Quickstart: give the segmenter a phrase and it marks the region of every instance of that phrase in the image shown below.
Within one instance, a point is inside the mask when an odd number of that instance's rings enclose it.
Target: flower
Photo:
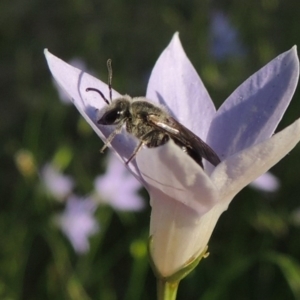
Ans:
[[[142,198],[137,193],[141,186],[140,182],[133,177],[121,162],[117,159],[115,155],[109,154],[108,160],[108,164],[107,170],[105,174],[96,178],[94,183],[96,191],[103,201],[110,205],[117,210],[128,211],[136,211],[140,210],[144,208],[144,202]]]
[[[46,188],[56,199],[61,200],[65,198],[72,192],[74,185],[74,180],[69,176],[64,175],[59,172],[57,168],[53,165],[48,163],[42,168],[41,173],[41,177]]]
[[[252,182],[251,181],[250,185],[252,188],[266,192],[276,192],[280,187],[280,182],[278,178],[270,172],[266,172]]]
[[[244,56],[245,52],[246,52],[244,48],[239,39],[239,34],[237,30],[234,26],[230,24],[230,21],[227,15],[221,11],[217,10],[214,10],[211,15],[210,24],[210,45],[211,53],[214,58],[218,60],[222,60],[228,57],[232,56],[239,57]]]
[[[83,199],[77,196],[73,195],[68,198],[66,207],[63,213],[57,216],[56,220],[58,225],[71,242],[75,251],[80,254],[86,253],[89,249],[89,243],[88,238],[92,235],[96,234],[99,230],[99,225],[93,215],[96,208],[96,202],[91,198]]]
[[[158,59],[149,80],[146,97],[156,103],[165,104],[176,119],[196,134],[215,150],[222,162],[215,168],[204,160],[204,170],[171,141],[163,146],[151,149],[143,148],[128,166],[133,175],[143,183],[149,192],[152,209],[150,227],[152,260],[161,276],[170,276],[182,268],[188,262],[204,251],[217,221],[221,214],[225,211],[235,195],[244,187],[269,169],[287,154],[300,141],[300,119],[278,133],[273,134],[293,95],[297,84],[299,73],[299,65],[295,47],[279,56],[253,75],[235,90],[217,111],[201,80],[184,52],[177,33]],[[110,126],[97,126],[98,113],[106,105],[97,93],[86,93],[86,87],[94,87],[106,94],[108,89],[106,84],[83,72],[70,66],[45,50],[45,54],[53,76],[73,99],[73,103],[99,136],[104,139],[115,129]],[[111,147],[124,162],[128,159],[137,145],[137,140],[124,132],[112,141]],[[113,99],[121,95],[113,91]]]

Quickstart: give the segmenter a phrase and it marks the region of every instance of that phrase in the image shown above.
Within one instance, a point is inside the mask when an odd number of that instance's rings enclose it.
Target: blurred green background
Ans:
[[[135,96],[144,95],[149,75],[156,60],[175,32],[179,31],[184,49],[200,75],[217,107],[221,104],[236,87],[266,63],[295,44],[300,44],[299,24],[300,16],[300,2],[275,0],[253,1],[238,0],[232,1],[157,1],[27,0],[2,0],[0,4],[0,86],[1,95],[0,124],[1,154],[0,243],[0,299],[108,299],[155,299],[156,292],[155,279],[148,264],[145,248],[147,240],[150,211],[146,191],[141,191],[147,202],[147,208],[140,212],[119,212],[107,206],[99,206],[95,214],[101,230],[90,239],[90,250],[83,254],[78,254],[54,221],[56,215],[64,210],[65,202],[53,199],[42,185],[39,171],[47,162],[55,162],[63,173],[70,175],[76,182],[75,192],[85,196],[92,191],[94,178],[104,172],[107,155],[98,154],[102,143],[80,116],[73,106],[62,103],[55,88],[43,54],[44,47],[66,61],[79,57],[94,74],[105,81],[107,77],[106,60],[112,57],[114,65],[114,89]],[[300,182],[298,171],[300,167],[300,147],[298,146],[271,170],[281,182],[280,190],[272,193],[262,192],[248,187],[236,196],[229,209],[220,219],[209,244],[210,255],[180,285],[177,299],[300,299],[300,216],[299,212]],[[283,128],[300,116],[300,95],[298,90],[279,127]],[[228,28],[214,23],[218,14],[228,21]]]

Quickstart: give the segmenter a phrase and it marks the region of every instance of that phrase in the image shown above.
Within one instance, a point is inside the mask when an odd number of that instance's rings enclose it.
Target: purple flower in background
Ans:
[[[57,223],[63,232],[67,237],[70,241],[75,251],[80,254],[86,253],[89,249],[89,237],[95,234],[99,231],[99,225],[97,221],[94,217],[94,213],[97,206],[95,202],[92,198],[88,198],[84,199],[73,195],[68,198],[66,207],[63,213],[56,217]]]
[[[44,184],[46,188],[56,199],[61,200],[67,197],[72,192],[74,185],[74,180],[69,176],[64,175],[60,173],[58,169],[53,165],[49,163],[42,168],[41,173],[41,177]]]
[[[96,178],[94,183],[96,192],[100,197],[102,201],[108,204],[117,210],[130,211],[136,211],[140,210],[144,208],[144,200],[138,195],[138,191],[140,190],[142,186],[138,180],[132,176],[125,166],[121,162],[116,156],[110,153],[108,157],[108,160],[106,173]]]
[[[171,42],[161,55],[155,65],[148,84],[146,97],[155,103],[167,106],[173,116],[213,148],[222,161],[218,166],[214,167],[204,160],[204,170],[171,141],[163,146],[151,149],[143,148],[128,166],[133,175],[146,187],[150,195],[152,209],[150,225],[151,245],[151,257],[160,275],[167,277],[182,269],[185,265],[204,251],[218,219],[239,191],[269,169],[286,155],[300,141],[300,118],[279,133],[273,134],[291,100],[298,82],[299,64],[295,47],[277,57],[243,83],[234,91],[217,111],[209,95],[197,73],[188,59],[181,45],[178,34],[175,34]],[[71,97],[75,106],[100,137],[105,141],[107,136],[115,129],[110,126],[98,126],[97,121],[101,111],[106,104],[100,99],[98,94],[85,92],[87,87],[97,88],[106,95],[108,91],[107,85],[86,73],[69,65],[45,50],[45,54],[53,76]],[[127,160],[139,142],[124,131],[111,142],[111,147],[123,162]],[[121,95],[113,90],[113,99]]]
[[[210,50],[213,57],[218,60],[222,60],[228,57],[232,56],[236,56],[240,57],[245,55],[245,50],[240,41],[239,38],[237,29],[233,27],[230,23],[230,21],[227,15],[220,11],[216,10],[212,12],[210,20]]]
[[[277,191],[280,187],[280,182],[278,178],[271,173],[270,172],[266,172],[252,182],[251,182],[249,186],[258,190],[260,190],[266,192],[273,192]]]

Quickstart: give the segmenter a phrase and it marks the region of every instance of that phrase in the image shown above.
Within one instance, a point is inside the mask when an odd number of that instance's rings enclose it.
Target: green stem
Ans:
[[[176,298],[178,288],[179,284],[179,281],[169,282],[162,279],[158,279],[157,282],[157,300],[175,300]]]

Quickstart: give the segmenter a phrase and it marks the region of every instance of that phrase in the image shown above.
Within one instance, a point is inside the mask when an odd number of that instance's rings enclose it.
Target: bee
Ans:
[[[97,122],[100,125],[112,125],[116,126],[115,130],[109,135],[101,151],[102,153],[108,147],[117,134],[121,133],[122,127],[125,125],[127,132],[137,138],[139,142],[133,153],[126,162],[126,164],[133,160],[144,145],[150,148],[158,147],[164,145],[171,139],[178,146],[198,164],[203,168],[202,157],[215,166],[219,164],[220,160],[218,156],[207,144],[191,131],[171,116],[164,108],[152,103],[144,97],[136,97],[132,98],[126,95],[116,99],[112,99],[112,71],[111,60],[107,60],[108,75],[109,101],[100,90],[90,87],[86,88],[86,92],[93,91],[98,93],[108,106],[104,110],[104,112]]]

